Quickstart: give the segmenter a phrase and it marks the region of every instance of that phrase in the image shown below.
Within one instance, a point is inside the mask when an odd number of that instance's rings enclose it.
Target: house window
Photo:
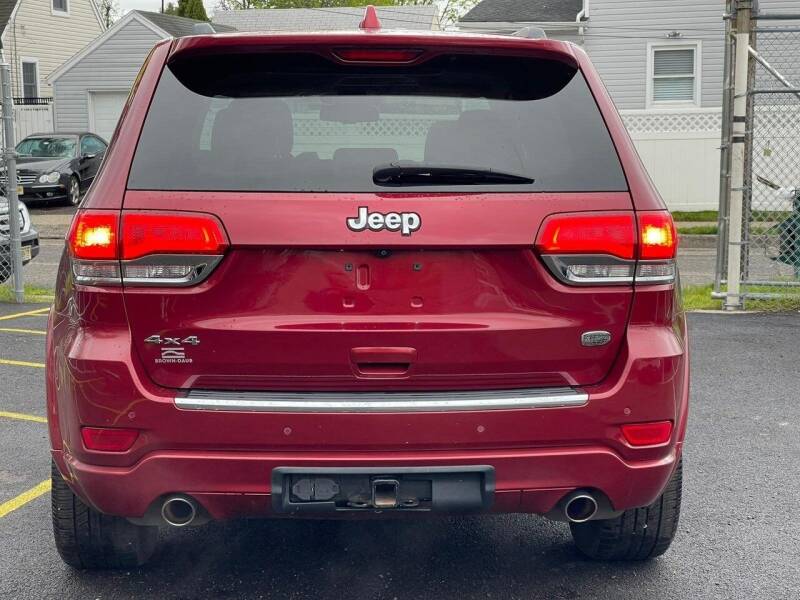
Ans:
[[[68,0],[52,0],[52,12],[57,13],[68,13]]]
[[[35,61],[30,61],[22,60],[22,87],[23,97],[28,98],[35,98],[39,96],[39,86],[38,63]]]
[[[649,61],[648,102],[651,105],[667,104],[668,105],[683,104],[699,106],[700,77],[699,44],[685,45],[675,45],[671,44],[661,45],[651,44]]]

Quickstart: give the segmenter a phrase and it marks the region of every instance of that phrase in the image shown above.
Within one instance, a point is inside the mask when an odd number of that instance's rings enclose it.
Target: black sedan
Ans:
[[[40,201],[66,203],[77,206],[82,196],[93,180],[100,166],[108,144],[96,134],[84,132],[80,133],[36,134],[27,137],[16,146],[17,155],[17,182],[21,200],[29,204]],[[4,188],[8,182],[4,172],[0,172],[0,182]]]

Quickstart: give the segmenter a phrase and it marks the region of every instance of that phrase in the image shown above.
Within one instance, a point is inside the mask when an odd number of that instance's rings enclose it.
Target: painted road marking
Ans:
[[[47,423],[47,419],[43,417],[21,413],[4,411],[0,411],[0,418],[6,418],[13,419],[30,421],[42,423]]]
[[[47,479],[33,488],[0,505],[0,518],[4,517],[15,510],[16,510],[35,499],[45,494],[51,490],[51,480]]]
[[[11,333],[20,333],[38,335],[46,335],[46,330],[38,330],[15,328],[0,328],[0,332]]]
[[[0,365],[23,366],[27,367],[40,368],[45,368],[45,364],[33,362],[4,359],[0,359]]]
[[[0,316],[0,321],[29,316],[42,315],[50,311],[50,307],[40,309],[7,315]]]

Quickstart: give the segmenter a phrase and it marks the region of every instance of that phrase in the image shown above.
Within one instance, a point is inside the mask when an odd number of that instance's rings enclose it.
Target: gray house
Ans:
[[[195,24],[199,21],[171,15],[141,11],[131,11],[110,28],[56,69],[48,78],[54,92],[54,130],[59,131],[92,131],[107,139],[111,137],[134,80],[148,53],[157,42],[167,38],[191,35]],[[229,27],[216,25],[217,31],[234,31]]]
[[[166,38],[192,35],[196,21],[182,17],[142,11],[131,11],[113,26],[54,71],[49,78],[54,91],[54,130],[90,130],[107,139],[111,137],[133,82],[145,58],[155,43]],[[364,14],[364,9],[356,7],[323,9],[286,9],[219,11],[214,15],[213,27],[219,32],[246,31],[311,31],[356,29]],[[384,28],[421,29],[426,30],[439,29],[438,11],[435,6],[404,6],[400,7],[378,7],[378,14]]]
[[[588,53],[621,113],[641,156],[664,199],[673,210],[700,210],[717,208],[724,45],[724,0],[482,0],[457,23],[462,31],[507,34],[527,26],[537,26],[544,29],[549,37],[576,43]],[[780,13],[800,13],[800,0],[760,0],[760,11]]]

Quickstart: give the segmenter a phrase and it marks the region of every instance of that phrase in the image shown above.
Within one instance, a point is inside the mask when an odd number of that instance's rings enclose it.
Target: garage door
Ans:
[[[99,135],[106,140],[109,141],[115,129],[118,120],[121,114],[128,95],[128,91],[110,91],[108,92],[90,92],[90,103],[89,107],[90,117],[89,122],[91,131]]]

